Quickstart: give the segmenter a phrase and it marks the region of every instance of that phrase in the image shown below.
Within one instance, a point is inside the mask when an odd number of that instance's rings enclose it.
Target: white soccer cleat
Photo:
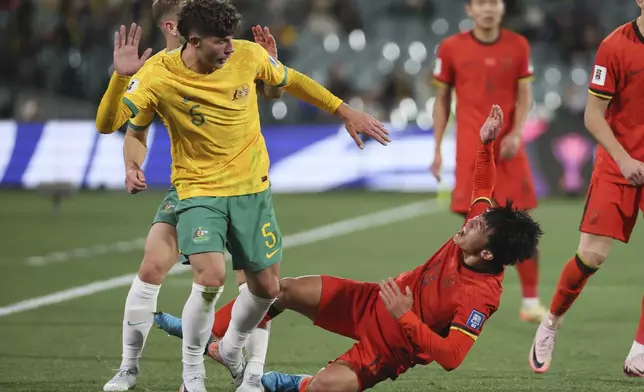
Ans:
[[[103,391],[107,392],[122,391],[128,391],[132,389],[136,386],[136,379],[138,371],[136,369],[126,368],[120,368],[114,377],[103,386]]]
[[[205,384],[206,376],[199,374],[195,374],[188,376],[184,376],[182,385],[179,391],[182,392],[207,392]]]
[[[244,378],[242,383],[236,390],[236,392],[264,392],[264,388],[261,381],[262,375],[258,374],[244,374]]]
[[[624,362],[623,371],[624,375],[632,377],[644,378],[644,354],[640,354],[632,357],[633,358],[628,359]]]
[[[530,366],[535,373],[541,374],[547,372],[550,366],[555,346],[557,332],[562,320],[553,321],[550,314],[544,318],[537,330],[529,355],[529,362]]]

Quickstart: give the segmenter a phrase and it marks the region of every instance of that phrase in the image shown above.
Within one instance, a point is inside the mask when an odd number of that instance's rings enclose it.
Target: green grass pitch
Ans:
[[[484,332],[461,367],[449,374],[436,365],[414,368],[394,382],[383,382],[374,391],[635,391],[644,389],[644,381],[622,377],[621,367],[632,341],[640,311],[644,246],[641,228],[636,228],[630,245],[616,244],[607,263],[591,280],[566,319],[558,339],[554,364],[546,376],[532,375],[526,360],[536,326],[518,321],[520,290],[515,271],[507,270],[501,307],[485,326]],[[134,196],[118,193],[82,193],[65,201],[59,219],[52,218],[50,201],[32,193],[4,191],[0,194],[1,245],[0,262],[0,308],[22,301],[137,271],[142,252],[139,248],[99,247],[103,244],[128,243],[145,235],[163,193],[149,192]],[[120,364],[122,311],[128,285],[110,290],[0,318],[0,391],[99,391]],[[460,219],[443,210],[390,224],[358,231],[286,250],[282,267],[282,276],[325,273],[365,280],[379,280],[422,264],[459,227]],[[275,195],[276,210],[283,234],[288,235],[337,221],[430,198],[426,194],[338,193],[306,195]],[[351,341],[317,329],[301,316],[286,313],[274,321],[266,369],[313,373],[350,347]],[[544,200],[535,213],[545,231],[541,249],[541,297],[548,304],[561,268],[576,250],[579,234],[577,230],[583,200]],[[138,391],[177,391],[180,385],[181,347],[178,341],[153,328],[148,339],[141,364]],[[179,315],[190,290],[190,273],[169,277],[160,292],[159,309]],[[227,372],[207,359],[209,390],[232,391]],[[221,305],[237,293],[231,272]],[[30,257],[44,255],[62,251],[42,265],[29,264]]]

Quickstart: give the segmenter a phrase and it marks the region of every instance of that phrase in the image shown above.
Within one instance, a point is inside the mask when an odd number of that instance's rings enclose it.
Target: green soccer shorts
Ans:
[[[199,253],[222,252],[227,248],[233,257],[233,270],[246,270],[257,272],[265,269],[281,261],[282,255],[282,236],[277,223],[273,207],[271,192],[270,188],[258,193],[238,196],[218,197],[194,197],[179,201],[176,211],[179,248],[183,255],[188,256]]]
[[[164,198],[161,204],[158,209],[154,218],[152,224],[159,223],[159,222],[166,223],[174,227],[178,226],[177,225],[177,218],[175,212],[177,206],[179,202],[178,195],[175,187],[173,185],[166,193]]]

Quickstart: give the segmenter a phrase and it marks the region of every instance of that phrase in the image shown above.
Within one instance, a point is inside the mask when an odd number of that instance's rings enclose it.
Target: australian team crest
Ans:
[[[235,101],[243,98],[249,95],[249,93],[250,89],[248,84],[238,87],[235,91],[233,96],[232,101]]]
[[[175,207],[175,206],[172,202],[168,201],[162,207],[162,211],[165,213],[170,213],[174,211]]]
[[[207,241],[209,237],[209,231],[201,227],[198,227],[194,232],[193,237],[193,241],[196,242],[200,242]]]

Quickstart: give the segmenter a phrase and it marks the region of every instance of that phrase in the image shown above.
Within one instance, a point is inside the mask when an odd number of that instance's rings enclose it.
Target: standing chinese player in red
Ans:
[[[357,340],[353,347],[314,376],[285,374],[271,371],[261,378],[267,392],[297,392],[360,391],[368,389],[387,379],[395,379],[413,366],[436,362],[447,370],[458,368],[482,331],[484,323],[492,316],[499,306],[505,267],[529,258],[536,250],[541,231],[540,227],[527,213],[513,209],[510,205],[492,207],[491,201],[496,175],[493,155],[494,141],[501,129],[502,111],[496,104],[480,131],[475,163],[474,188],[466,223],[428,261],[416,268],[380,284],[363,282],[328,276],[309,276],[281,279],[278,299],[274,306],[280,310],[290,309],[308,317],[318,326],[332,332]],[[224,319],[217,314],[215,328],[225,330]],[[214,342],[209,349],[209,355],[218,360]]]
[[[499,27],[505,10],[504,0],[467,0],[466,12],[476,25],[473,30],[448,37],[439,45],[434,72],[434,83],[437,87],[433,112],[436,147],[431,170],[439,182],[442,162],[441,146],[450,113],[452,89],[457,96],[456,130],[456,180],[451,201],[451,211],[464,216],[468,210],[472,189],[476,147],[480,124],[485,120],[490,106],[494,103],[499,105],[505,114],[506,121],[495,144],[495,157],[498,179],[492,200],[503,205],[508,199],[512,200],[517,208],[530,210],[536,208],[537,200],[532,181],[528,159],[521,141],[524,126],[532,104],[531,84],[533,76],[529,44],[523,36]],[[533,258],[516,266],[521,283],[523,300],[519,313],[520,320],[532,322],[541,322],[548,310],[540,304],[538,293],[538,251]]]
[[[639,212],[644,209],[644,199],[642,186],[644,182],[644,71],[644,0],[636,0],[643,14],[635,20],[619,27],[604,39],[598,49],[589,87],[589,93],[585,111],[585,125],[598,143],[595,162],[580,225],[581,237],[577,252],[567,263],[561,273],[550,307],[550,313],[538,327],[529,356],[529,364],[536,373],[545,373],[550,367],[558,329],[562,322],[562,318],[581,292],[587,281],[607,258],[614,240],[628,243]],[[627,376],[644,377],[644,302],[643,298],[642,313],[632,347],[625,361],[623,371]]]

